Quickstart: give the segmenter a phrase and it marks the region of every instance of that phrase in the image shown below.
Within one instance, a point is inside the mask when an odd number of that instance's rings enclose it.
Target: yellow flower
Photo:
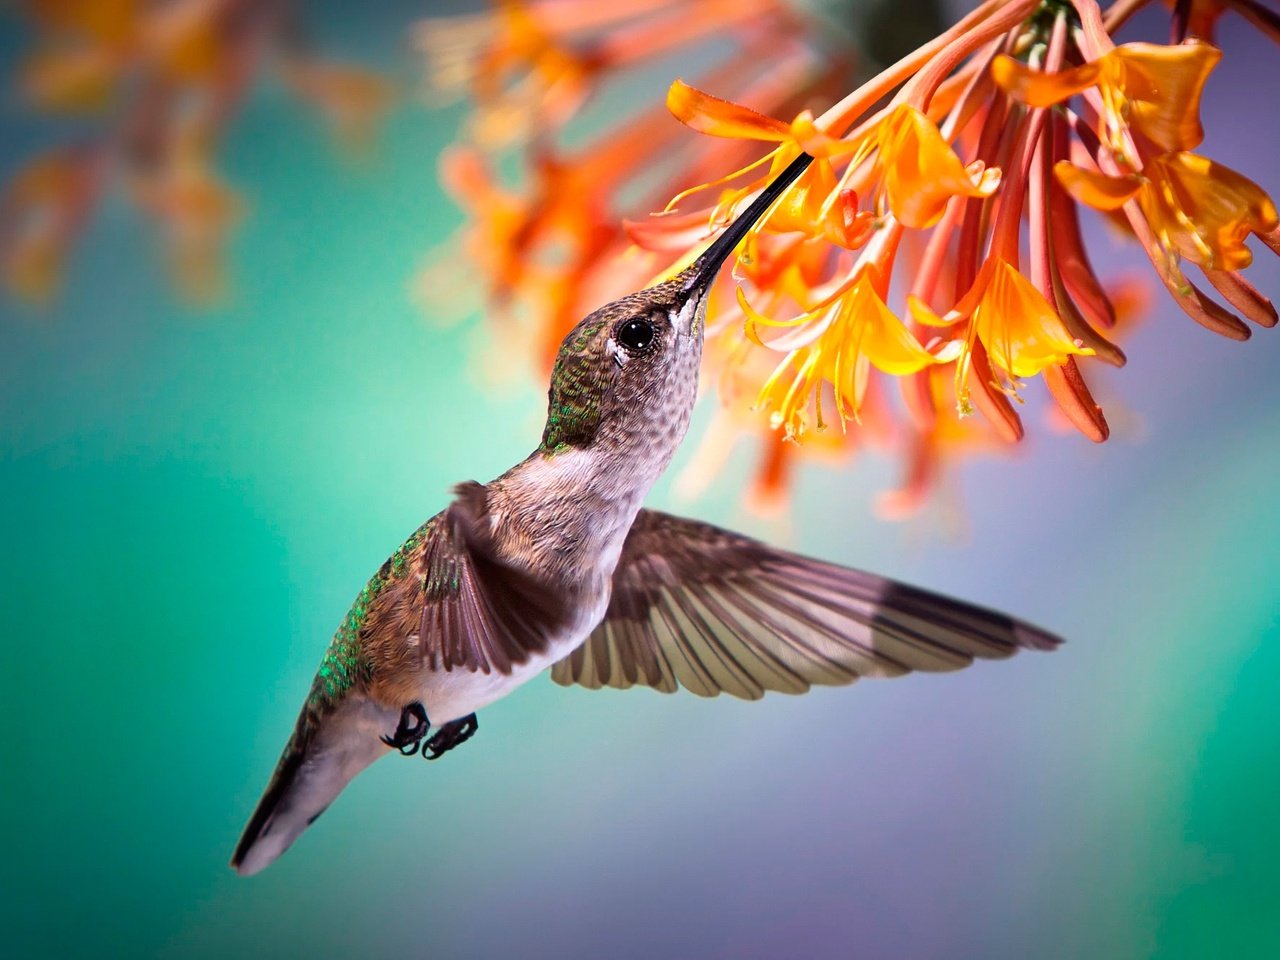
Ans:
[[[1057,104],[1095,85],[1102,94],[1111,147],[1122,151],[1121,132],[1129,125],[1164,151],[1189,150],[1204,140],[1199,114],[1201,91],[1208,76],[1221,57],[1221,51],[1206,43],[1195,41],[1173,46],[1144,43],[1123,44],[1096,60],[1068,70],[1052,73],[1035,70],[1006,55],[999,55],[992,64],[992,74],[999,85],[1016,98],[1034,107],[1046,107]]]
[[[981,161],[966,167],[942,136],[935,123],[919,110],[907,104],[901,104],[880,124],[878,129],[879,159],[888,204],[895,217],[907,227],[921,230],[935,225],[953,196],[988,197],[998,189],[1001,177],[1000,169],[985,169]]]
[[[1011,378],[1011,382],[1000,386],[1007,393],[1016,397],[1017,379],[1038,375],[1049,366],[1064,364],[1071,355],[1094,355],[1094,350],[1086,347],[1069,333],[1055,309],[1033,285],[1001,256],[987,261],[969,292],[945,316],[940,317],[916,297],[908,297],[909,308],[918,323],[933,326],[949,326],[966,318],[970,319],[966,347],[957,365],[956,378],[957,395],[962,412],[968,413],[968,392],[965,386],[974,337],[981,342],[992,362]]]
[[[1100,210],[1114,210],[1135,197],[1162,248],[1172,257],[1183,257],[1202,267],[1223,270],[1239,270],[1252,263],[1252,253],[1244,243],[1250,233],[1267,234],[1279,225],[1275,203],[1257,184],[1242,175],[1207,158],[1185,151],[1150,159],[1142,173],[1115,177],[1083,169],[1061,160],[1055,167],[1055,175],[1076,200]]]
[[[955,351],[944,350],[934,354],[924,348],[886,305],[877,287],[881,284],[873,266],[861,270],[849,287],[817,308],[791,321],[773,321],[753,309],[739,289],[738,301],[748,319],[748,335],[759,343],[758,326],[801,327],[797,334],[786,334],[768,346],[775,351],[787,350],[787,341],[796,342],[807,335],[806,327],[826,323],[825,330],[791,348],[760,389],[756,407],[769,411],[772,427],[784,426],[788,436],[800,437],[808,426],[806,411],[812,405],[819,431],[825,427],[820,393],[825,382],[833,387],[836,409],[842,423],[849,418],[857,419],[872,367],[891,375],[900,376],[915,373],[933,364],[954,360]]]

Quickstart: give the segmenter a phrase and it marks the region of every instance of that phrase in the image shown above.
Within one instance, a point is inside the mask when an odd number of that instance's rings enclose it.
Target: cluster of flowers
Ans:
[[[684,266],[780,170],[804,150],[818,159],[743,244],[733,276],[717,285],[709,315],[710,356],[727,409],[709,449],[718,452],[750,422],[768,433],[756,493],[779,497],[791,457],[803,450],[845,448],[859,440],[894,444],[908,462],[903,484],[879,504],[886,515],[901,515],[920,505],[951,449],[1023,438],[1019,396],[1029,378],[1041,376],[1064,416],[1090,440],[1105,441],[1110,429],[1083,376],[1089,361],[1122,366],[1126,357],[1114,341],[1118,305],[1089,264],[1078,208],[1099,210],[1142,244],[1160,281],[1185,313],[1217,333],[1245,340],[1253,323],[1272,327],[1276,308],[1239,273],[1251,263],[1250,234],[1280,253],[1280,223],[1273,200],[1250,179],[1195,152],[1204,137],[1198,113],[1202,88],[1222,53],[1210,43],[1215,20],[1230,8],[1280,40],[1280,19],[1252,0],[1177,0],[1171,44],[1115,43],[1111,37],[1148,0],[1118,0],[1104,11],[1096,0],[986,0],[960,22],[849,93],[822,114],[787,112],[816,99],[824,76],[802,52],[803,82],[777,61],[783,28],[768,27],[770,70],[736,98],[793,118],[789,123],[676,81],[666,103],[677,119],[723,144],[772,143],[766,156],[676,196],[665,215],[617,225],[609,218],[620,192],[675,151],[670,130],[649,117],[629,121],[574,158],[556,160],[535,143],[532,184],[523,192],[501,191],[481,171],[482,144],[457,149],[445,159],[445,179],[473,217],[466,248],[489,275],[496,300],[526,299],[549,310],[534,323],[546,359],[567,327],[596,302]],[[582,103],[591,80],[629,50],[626,30],[604,35],[611,42],[574,47],[570,28],[589,6],[579,0],[504,3],[490,19],[471,21],[470,44],[453,45],[452,74],[472,77],[481,130],[501,128],[506,97],[545,105],[541,121],[561,123]],[[682,40],[707,27],[663,0],[633,0],[594,14],[593,31],[611,17],[636,19],[633,35],[661,36],[653,21],[692,22]],[[677,167],[684,180],[733,168],[721,152]],[[759,3],[728,26],[744,28],[766,12],[792,24],[778,4]],[[569,258],[538,261],[537,246],[551,240],[572,245]],[[1226,305],[1207,295],[1187,274],[1194,266]],[[717,75],[698,86],[725,90],[736,78]],[[627,241],[651,256],[618,257]],[[706,207],[682,209],[695,196],[712,196]],[[885,385],[896,384],[901,402],[892,402]],[[741,57],[759,59],[747,40]]]
[[[0,200],[0,277],[9,290],[30,300],[45,300],[55,293],[71,250],[109,187],[120,185],[134,205],[155,224],[178,291],[198,303],[214,298],[222,291],[225,239],[243,212],[244,203],[215,170],[214,158],[219,139],[254,84],[270,71],[298,98],[324,114],[341,143],[357,148],[367,140],[391,101],[391,84],[370,70],[319,59],[302,47],[291,3],[276,0],[31,0],[22,6],[29,22],[33,49],[19,70],[18,89],[26,103],[41,113],[71,118],[76,130],[67,143],[34,156],[11,177]]]

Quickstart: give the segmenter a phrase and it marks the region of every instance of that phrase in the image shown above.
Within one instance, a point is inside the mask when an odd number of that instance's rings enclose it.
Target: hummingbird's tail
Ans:
[[[247,825],[230,862],[238,873],[245,876],[257,873],[278,858],[310,824],[314,822],[353,777],[389,750],[379,736],[396,725],[398,712],[378,705],[361,694],[352,694],[324,713],[305,706],[268,786]]]

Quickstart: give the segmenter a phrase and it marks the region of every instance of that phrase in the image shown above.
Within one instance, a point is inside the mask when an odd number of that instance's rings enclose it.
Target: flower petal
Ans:
[[[1005,54],[1000,54],[992,61],[991,72],[993,78],[999,86],[1016,99],[1036,108],[1045,108],[1061,102],[1095,84],[1101,73],[1100,61],[1091,62],[1065,71],[1047,72],[1036,70]]]
[[[822,131],[815,124],[812,112],[805,109],[790,124],[790,135],[804,151],[815,157],[823,157],[827,158],[841,156],[855,152],[862,145],[856,141],[848,141],[833,137]]]
[[[823,220],[823,235],[828,241],[849,250],[855,250],[864,245],[874,231],[876,218],[870,211],[859,211],[858,206],[858,198],[854,190],[842,190],[834,197],[829,200]]]
[[[826,306],[799,315],[788,320],[779,320],[768,317],[754,308],[747,299],[742,287],[737,287],[736,292],[736,299],[746,318],[745,325],[745,333],[749,340],[759,346],[768,346],[759,335],[759,326],[778,328],[792,328],[804,325],[815,319],[824,310]]]
[[[781,142],[791,138],[790,127],[781,121],[761,114],[747,107],[714,96],[689,85],[678,79],[672,83],[667,96],[667,107],[676,118],[691,128],[709,135],[732,138]]]
[[[983,197],[991,195],[999,186],[999,171],[994,168],[970,171],[943,138],[935,123],[919,110],[907,104],[901,104],[881,124],[879,130],[880,163],[889,206],[895,217],[908,228],[925,229],[937,223],[951,198],[955,196]]]
[[[1066,329],[1056,311],[1030,281],[1024,277],[1006,261],[1000,260],[973,317],[977,333],[993,363],[1015,378],[1035,376],[1050,365],[1063,363],[1071,355],[1093,355],[1094,351],[1078,344]]]
[[[943,328],[952,326],[963,317],[954,316],[950,313],[945,317],[939,315],[934,311],[921,299],[913,294],[909,294],[907,299],[909,311],[916,322],[922,325]]]
[[[1063,159],[1054,165],[1054,173],[1065,190],[1077,201],[1098,210],[1111,211],[1117,210],[1136,195],[1143,186],[1143,179],[1136,175],[1113,177],[1094,171],[1087,170]]]
[[[1196,154],[1181,152],[1153,159],[1144,170],[1150,181],[1138,196],[1144,215],[1164,247],[1201,266],[1223,270],[1240,270],[1252,263],[1252,253],[1244,243],[1250,233],[1262,234],[1275,229],[1280,222],[1274,202],[1257,184],[1231,169]]]
[[[1206,42],[1191,42],[1177,45],[1126,43],[1109,54],[1123,65],[1123,94],[1128,102],[1128,120],[1132,125],[1165,151],[1189,150],[1198,145],[1204,136],[1199,117],[1201,92],[1206,79],[1221,58],[1221,51]]]
[[[868,271],[857,281],[849,295],[848,309],[855,322],[863,326],[859,344],[860,352],[878,369],[889,374],[899,376],[915,373],[937,362],[937,358],[926,350],[886,305],[874,288]]]
[[[812,235],[820,234],[824,226],[824,214],[823,207],[826,200],[837,188],[837,180],[829,160],[821,158],[814,161],[778,202],[762,225],[764,229],[777,232],[798,231]],[[785,156],[790,150],[783,150],[775,164],[775,174],[780,160],[790,162],[790,158]]]

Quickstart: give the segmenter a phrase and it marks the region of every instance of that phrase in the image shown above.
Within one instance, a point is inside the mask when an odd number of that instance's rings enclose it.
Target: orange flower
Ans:
[[[105,190],[124,183],[140,210],[156,221],[179,287],[199,299],[208,299],[220,290],[223,245],[243,206],[211,166],[221,136],[264,71],[280,67],[290,88],[326,111],[339,133],[357,137],[369,131],[386,102],[387,83],[369,71],[327,64],[298,53],[297,11],[266,9],[269,5],[223,0],[33,0],[20,6],[31,22],[34,49],[23,64],[18,83],[32,106],[43,111],[101,112],[92,125],[68,133],[73,172],[39,198],[15,180],[0,216],[0,268],[8,285],[30,296],[49,295],[68,252],[82,233]]]
[[[1206,79],[1221,57],[1221,51],[1205,42],[1195,41],[1173,46],[1134,42],[1117,47],[1097,60],[1060,72],[1037,71],[1003,54],[992,63],[992,73],[998,84],[1012,95],[1033,107],[1048,107],[1059,103],[1096,85],[1102,95],[1110,146],[1124,155],[1123,132],[1130,125],[1164,151],[1189,150],[1200,144],[1204,136],[1199,117],[1201,92]]]
[[[931,326],[948,326],[967,318],[969,326],[966,348],[957,365],[956,390],[961,413],[969,413],[968,393],[965,381],[968,375],[973,338],[982,343],[992,361],[1012,379],[1000,387],[1007,393],[1016,397],[1017,379],[1038,375],[1049,366],[1064,364],[1071,355],[1093,355],[1094,351],[1070,335],[1056,311],[1038,290],[1004,258],[996,257],[987,261],[973,286],[951,311],[941,318],[916,296],[908,297],[910,311],[917,322]]]
[[[15,294],[33,302],[46,301],[55,293],[71,243],[100,193],[103,165],[100,153],[82,148],[60,148],[38,156],[16,174],[0,198],[0,279]]]
[[[178,288],[194,303],[212,303],[225,292],[224,264],[225,250],[231,231],[243,215],[244,205],[237,194],[209,167],[198,152],[185,152],[155,177],[139,176],[134,184],[136,202],[157,220],[164,234],[164,250]]]
[[[482,146],[499,147],[521,140],[545,136],[548,129],[563,126],[584,104],[608,72],[718,34],[772,28],[779,39],[796,30],[789,13],[779,0],[703,0],[695,5],[674,0],[549,0],[497,0],[491,13],[425,20],[416,33],[417,44],[429,61],[429,83],[439,92],[447,94],[467,88],[477,107],[471,122],[472,136]]]
[[[988,197],[998,189],[1001,178],[1000,169],[987,169],[980,160],[966,167],[941,135],[936,124],[918,109],[905,103],[899,105],[878,127],[879,163],[889,207],[895,217],[907,227],[921,230],[933,226],[942,216],[949,201],[955,196]]]
[[[98,112],[109,104],[123,68],[123,59],[119,52],[105,47],[81,44],[73,47],[38,51],[23,64],[20,77],[21,89],[34,105],[48,110],[72,113]]]
[[[754,192],[763,181],[770,179],[803,151],[817,158],[767,218],[756,225],[751,235],[768,230],[776,232],[800,231],[825,238],[847,249],[855,249],[866,241],[872,227],[873,215],[858,211],[858,199],[852,191],[840,189],[830,158],[852,153],[858,146],[829,136],[816,127],[811,111],[803,111],[789,124],[712,95],[676,79],[668,90],[667,107],[677,119],[701,133],[726,138],[777,142],[781,146],[747,166],[717,180],[682,192],[671,201],[669,208],[691,193],[736,179],[770,161],[769,176],[754,180],[750,185],[727,193],[717,212],[725,211]]]
[[[1162,248],[1172,257],[1182,257],[1202,267],[1223,270],[1239,270],[1252,263],[1252,254],[1244,242],[1250,234],[1266,235],[1279,225],[1275,203],[1257,184],[1242,175],[1207,158],[1184,151],[1151,159],[1141,174],[1109,176],[1060,161],[1054,169],[1059,180],[1075,199],[1099,210],[1114,210],[1135,197]]]

